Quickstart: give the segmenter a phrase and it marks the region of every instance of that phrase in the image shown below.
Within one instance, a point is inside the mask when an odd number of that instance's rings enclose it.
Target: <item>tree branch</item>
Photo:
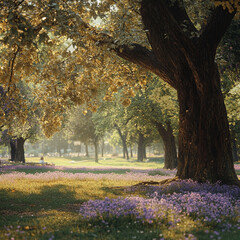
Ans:
[[[12,58],[9,62],[10,72],[9,83],[7,91],[8,93],[10,90],[11,85],[14,72],[14,65],[17,55],[20,50],[20,48],[18,45],[17,48],[16,53],[15,51]]]
[[[111,49],[116,52],[118,56],[133,63],[137,64],[146,69],[149,70],[154,73],[162,79],[167,82],[173,87],[176,88],[176,86],[173,80],[173,76],[170,73],[158,60],[153,53],[153,52],[142,46],[138,44],[132,44],[129,46],[125,45],[117,46],[118,47]]]
[[[223,9],[222,5],[215,8],[214,9],[205,26],[201,29],[200,34],[200,45],[201,43],[200,50],[201,48],[205,48],[207,47],[210,51],[214,50],[213,54],[215,55],[215,50],[216,52],[217,47],[231,22],[236,13],[235,9],[231,14],[228,9]]]
[[[175,0],[174,4],[171,3],[171,1],[168,1],[169,9],[172,15],[183,31],[184,32],[188,34],[188,37],[190,37],[194,35],[193,33],[198,33],[198,31],[190,19],[187,13],[184,5],[183,0]]]
[[[176,89],[182,79],[178,78],[177,74],[182,67],[185,62],[191,62],[194,58],[194,54],[197,50],[194,41],[186,34],[184,32],[179,24],[179,23],[184,17],[187,18],[186,11],[184,14],[183,5],[180,9],[180,4],[170,7],[169,5],[169,1],[165,0],[143,0],[141,5],[141,9],[142,19],[146,29],[148,38],[156,57],[159,60],[157,61],[163,63],[165,72],[171,80]],[[176,13],[178,9],[181,13]],[[172,77],[171,74],[175,76],[176,77]]]
[[[16,9],[26,0],[21,0],[21,1],[15,4],[17,5],[13,8]]]
[[[110,47],[110,49],[115,52],[118,56],[126,60],[139,65],[140,66],[154,73],[173,87],[176,88],[176,85],[174,81],[174,77],[171,72],[172,71],[168,71],[168,69],[164,67],[164,64],[160,63],[152,51],[138,44],[134,43],[127,45],[120,45],[110,36],[105,33],[98,32],[95,28],[84,22],[83,21],[82,25],[86,29],[92,34],[89,34],[92,40],[96,42],[98,46],[105,45],[111,46]]]
[[[162,138],[166,138],[167,132],[166,130],[160,122],[152,120],[154,121],[152,121],[153,123],[156,127],[159,133]]]

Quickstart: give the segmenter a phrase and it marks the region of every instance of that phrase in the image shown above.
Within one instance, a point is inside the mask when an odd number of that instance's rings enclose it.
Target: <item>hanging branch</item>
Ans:
[[[14,73],[14,65],[17,55],[21,49],[18,45],[17,48],[16,52],[12,55],[14,56],[12,58],[9,62],[10,72],[9,82],[7,92],[9,92],[11,87],[12,80]]]

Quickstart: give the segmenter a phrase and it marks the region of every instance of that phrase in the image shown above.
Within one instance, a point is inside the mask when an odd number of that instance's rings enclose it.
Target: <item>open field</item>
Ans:
[[[44,161],[50,164],[54,164],[56,166],[80,167],[104,167],[104,168],[108,167],[129,168],[142,168],[146,169],[153,168],[163,168],[164,162],[164,161],[163,157],[161,157],[151,158],[143,162],[137,162],[135,158],[133,158],[128,161],[125,159],[118,157],[100,157],[98,163],[94,162],[94,158],[84,157],[64,157],[60,158],[50,157],[46,157],[45,156]],[[39,163],[39,158],[35,157],[31,158],[26,158],[26,162],[32,162]]]
[[[16,165],[0,167],[0,239],[101,239],[138,239],[142,240],[163,239],[225,239],[238,240],[240,235],[240,192],[239,188],[226,186],[205,184],[201,185],[190,181],[184,181],[171,184],[167,187],[153,186],[133,186],[143,181],[158,181],[173,177],[176,172],[162,169],[162,160],[154,159],[144,163],[130,162],[120,159],[102,159],[98,164],[90,160],[68,160],[54,158],[44,160],[56,166]],[[35,159],[27,159],[27,162],[33,162]],[[235,165],[238,172],[240,165]]]

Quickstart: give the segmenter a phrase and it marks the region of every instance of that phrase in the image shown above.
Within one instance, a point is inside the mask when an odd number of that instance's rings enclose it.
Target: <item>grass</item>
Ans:
[[[73,173],[89,172],[93,174],[114,172],[122,175],[122,179],[116,180],[105,178],[98,180],[88,178],[80,180],[79,179],[63,178],[56,179],[46,178],[36,178],[30,179],[22,177],[15,180],[10,178],[5,181],[0,181],[0,239],[18,239],[38,239],[42,240],[59,239],[103,240],[126,239],[148,240],[161,239],[199,239],[203,240],[214,239],[226,239],[239,240],[240,230],[235,229],[233,232],[221,232],[219,236],[214,233],[221,230],[210,226],[206,226],[203,222],[195,221],[189,216],[182,216],[181,221],[173,228],[168,224],[172,217],[170,212],[165,221],[160,224],[146,224],[130,217],[116,218],[113,217],[110,224],[107,224],[100,219],[86,221],[79,216],[79,208],[85,201],[99,199],[133,196],[145,196],[144,192],[140,191],[130,192],[123,191],[121,187],[131,186],[145,179],[133,180],[125,179],[124,176],[128,168],[151,169],[157,169],[163,166],[162,159],[141,163],[134,161],[128,162],[122,159],[100,159],[100,163],[95,163],[91,158],[90,160],[76,159],[71,163],[72,159],[60,158],[46,158],[45,161],[58,166],[71,167],[64,170],[44,169],[19,169],[16,171],[34,175],[44,173],[50,175],[61,171]],[[31,158],[26,162],[37,162],[40,160]],[[107,168],[100,170],[91,169],[100,167],[108,166]],[[74,169],[73,167],[83,168],[88,166],[92,167],[88,169]],[[115,169],[107,169],[112,166]]]
[[[66,179],[50,181],[32,180],[32,181],[21,179],[10,183],[2,183],[0,186],[0,197],[1,201],[0,210],[1,214],[0,221],[0,229],[1,227],[0,239],[8,239],[6,234],[11,233],[11,237],[17,239],[21,239],[21,236],[27,237],[31,237],[34,239],[47,239],[52,234],[57,235],[61,235],[62,239],[72,231],[82,231],[82,227],[79,218],[78,210],[81,204],[82,203],[90,199],[102,199],[106,196],[113,198],[119,195],[118,190],[111,189],[113,186],[126,185],[130,185],[136,182],[122,181],[112,181],[104,180],[100,181],[88,180],[83,181]],[[23,234],[17,232],[18,229],[25,232]]]
[[[104,168],[108,167],[129,168],[138,168],[142,169],[159,168],[163,168],[164,164],[164,160],[163,157],[153,158],[149,158],[149,160],[147,161],[141,162],[137,162],[134,158],[128,161],[125,159],[117,157],[113,158],[107,157],[103,157],[99,158],[99,162],[97,164],[94,159],[95,158],[77,157],[61,157],[63,158],[55,157],[46,157],[45,156],[44,161],[50,164],[54,164],[55,166],[76,167],[95,167],[99,168],[104,167]],[[29,163],[39,163],[40,159],[35,157],[33,158],[26,158],[26,162]]]

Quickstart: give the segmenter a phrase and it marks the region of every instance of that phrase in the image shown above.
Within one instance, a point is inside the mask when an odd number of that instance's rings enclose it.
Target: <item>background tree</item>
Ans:
[[[232,141],[233,157],[234,161],[238,161],[238,150],[240,135],[240,115],[239,111],[240,107],[240,100],[239,102],[240,96],[240,83],[238,83],[230,90],[225,98],[226,105],[228,113],[228,118],[230,123],[231,137]]]
[[[231,137],[233,153],[233,157],[234,161],[238,161],[238,150],[237,144],[239,147],[240,139],[240,117],[238,113],[239,105],[239,85],[240,73],[239,69],[240,59],[240,49],[239,45],[240,31],[240,20],[236,18],[232,23],[223,38],[217,52],[217,62],[220,70],[221,76],[221,82],[222,90],[224,95],[226,107],[227,107],[228,119],[229,120]]]
[[[81,142],[84,143],[86,151],[86,156],[89,156],[88,150],[88,146],[89,144],[93,144],[95,148],[95,161],[98,162],[98,151],[99,135],[97,135],[95,125],[92,119],[92,112],[90,111],[84,110],[84,108],[82,107],[74,107],[70,113],[69,111],[69,118],[66,124],[65,128],[69,131],[69,135],[72,140],[76,140]]]
[[[36,108],[36,103],[34,100],[31,89],[27,86],[25,82],[19,81],[16,85],[20,92],[20,93],[17,99],[11,99],[11,101],[6,103],[8,107],[8,111],[5,111],[5,115],[10,115],[11,118],[3,127],[6,136],[9,141],[11,152],[11,160],[18,162],[25,162],[24,148],[24,144],[27,139],[32,140],[36,139],[37,135],[39,135],[41,131],[39,123],[40,119],[41,111]],[[18,114],[14,115],[13,113],[19,110]],[[11,107],[16,109],[12,111]]]
[[[176,97],[176,93],[156,78],[153,78],[152,81],[149,80],[145,88],[141,89],[137,92],[136,91],[136,96],[131,99],[131,104],[127,108],[129,117],[131,115],[131,122],[135,122],[135,125],[142,129],[142,133],[146,132],[148,136],[152,135],[152,142],[156,137],[156,129],[163,140],[165,148],[165,168],[169,168],[171,169],[176,168],[177,164],[177,153],[176,149],[175,138],[173,134],[173,129],[176,131],[178,127],[177,121],[178,115],[178,103]]]
[[[111,99],[108,99],[108,101],[101,101],[99,105],[99,107],[96,112],[93,116],[93,120],[95,123],[97,132],[112,132],[115,128],[119,136],[122,144],[123,150],[123,158],[129,159],[129,156],[127,144],[127,136],[129,132],[128,127],[129,118],[127,114],[127,110],[126,109],[121,102],[121,95],[119,94],[115,94],[115,96],[111,96]],[[123,101],[125,100],[124,98]]]

